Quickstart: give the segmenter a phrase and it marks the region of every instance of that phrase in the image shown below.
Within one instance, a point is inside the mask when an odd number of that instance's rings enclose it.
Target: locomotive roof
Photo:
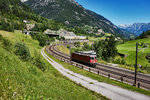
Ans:
[[[96,52],[92,51],[77,51],[79,52],[75,52],[75,54],[84,55],[92,57],[96,57]]]

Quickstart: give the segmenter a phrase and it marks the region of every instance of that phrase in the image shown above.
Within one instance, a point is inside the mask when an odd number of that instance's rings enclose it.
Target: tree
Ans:
[[[107,41],[108,41],[108,49],[109,57],[110,57],[114,58],[117,53],[117,49],[116,46],[117,42],[115,41],[115,37],[111,35]]]
[[[10,10],[9,4],[10,4],[9,0],[0,0],[0,11],[4,11],[9,12]]]
[[[94,46],[94,50],[97,54],[97,57],[102,58],[103,57],[103,53],[105,44],[105,41],[98,41],[94,42],[93,48]]]
[[[94,50],[95,50],[97,54],[97,58],[98,57],[102,59],[107,61],[108,60],[111,58],[114,58],[115,57],[117,53],[116,44],[118,42],[115,41],[115,37],[111,36],[110,37],[105,39],[106,40],[99,41],[94,43]]]
[[[51,39],[46,35],[42,33],[31,33],[32,38],[39,41],[39,45],[41,46],[45,46],[45,45],[50,43],[50,42],[54,40],[52,39]]]
[[[86,42],[84,42],[82,49],[85,50],[91,50],[91,49],[90,45]]]

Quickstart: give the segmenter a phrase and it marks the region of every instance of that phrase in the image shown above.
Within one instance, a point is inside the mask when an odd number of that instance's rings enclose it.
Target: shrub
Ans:
[[[120,57],[116,57],[114,60],[114,63],[119,64],[121,64],[122,59]]]
[[[80,51],[80,49],[76,48],[71,48],[71,53],[72,53]]]
[[[116,56],[113,61],[113,62],[117,64],[121,64],[125,65],[126,64],[124,58],[119,57],[121,56]]]
[[[74,43],[75,47],[80,47],[80,42],[76,42]]]
[[[11,50],[12,44],[8,39],[3,39],[3,44],[4,48],[8,51],[11,51],[12,49]]]
[[[3,48],[7,50],[7,51],[11,51],[12,49],[11,50],[12,46],[12,43],[7,39],[5,39],[1,34],[0,36],[0,41],[2,42]]]
[[[123,57],[121,63],[121,64],[126,65],[126,63]]]
[[[46,63],[43,63],[41,59],[41,55],[37,53],[39,52],[35,51],[34,53],[33,64],[37,66],[38,68],[44,72],[45,70],[45,66],[44,68],[45,64]]]
[[[19,59],[26,60],[24,61],[30,60],[30,56],[31,58],[30,53],[30,52],[27,46],[23,43],[16,43],[15,46],[15,54],[21,58]]]
[[[0,37],[0,41],[3,40],[3,36],[1,34]]]
[[[150,73],[150,68],[148,64],[147,64],[143,66],[142,65],[141,69],[146,71],[146,72]]]

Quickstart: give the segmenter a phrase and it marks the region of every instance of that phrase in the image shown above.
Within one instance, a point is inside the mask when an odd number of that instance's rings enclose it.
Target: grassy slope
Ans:
[[[70,55],[70,53],[69,49],[63,46],[64,45],[59,45],[58,47],[57,45],[57,50],[59,50],[59,51],[64,53]]]
[[[76,100],[78,99],[83,100],[81,99],[89,100],[104,99],[104,98],[97,94],[86,89],[82,88],[74,83],[68,80],[58,72],[47,62],[46,62],[43,57],[43,62],[45,62],[46,66],[46,71],[42,72],[35,66],[29,61],[30,62],[24,62],[12,53],[9,52],[2,48],[1,44],[0,47],[0,71],[1,75],[0,80],[0,99],[7,99],[12,98],[10,99],[22,98],[26,99],[27,98],[36,100],[40,98],[44,98],[48,99],[48,98],[57,100],[59,99],[64,100],[68,100],[72,99]],[[41,46],[38,46],[38,42],[34,40],[32,40],[30,36],[26,36],[17,31],[15,33],[11,33],[3,31],[0,31],[0,34],[9,39],[14,43],[18,41],[20,42],[20,41],[24,40],[24,42],[29,48],[33,57],[35,56],[33,55],[34,49],[40,53]]]
[[[55,61],[61,64],[66,68],[74,72],[81,74],[85,76],[87,76],[93,79],[97,80],[101,82],[103,82],[117,86],[127,89],[131,90],[132,91],[138,92],[143,94],[148,95],[150,96],[150,91],[138,88],[135,87],[121,82],[110,79],[102,76],[91,73],[82,69],[76,67],[64,62],[59,60],[60,59],[57,59],[49,54],[45,51],[45,53]]]
[[[89,41],[90,41],[103,40],[107,39],[105,38],[107,37],[113,35],[109,33],[105,33],[104,36],[98,37],[97,38],[93,37],[88,37]]]
[[[124,54],[129,55],[129,56],[125,58],[125,60],[127,64],[131,64],[131,65],[135,64],[135,57],[136,45],[136,41],[138,43],[142,43],[142,42],[146,43],[150,43],[150,39],[146,38],[147,39],[142,39],[130,41],[125,43],[125,44],[118,45],[117,48],[120,53]],[[138,64],[140,64],[145,66],[146,65],[150,66],[150,63],[148,63],[148,60],[144,57],[148,54],[146,53],[150,53],[150,46],[144,50],[144,53],[143,50],[139,49],[141,48],[139,45],[138,60]]]

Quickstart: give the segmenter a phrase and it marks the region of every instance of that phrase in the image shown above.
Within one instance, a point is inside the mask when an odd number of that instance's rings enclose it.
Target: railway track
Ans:
[[[83,69],[85,69],[91,72],[105,76],[107,76],[107,77],[122,81],[122,82],[126,82],[132,85],[134,82],[134,72],[126,69],[114,67],[112,66],[101,64],[98,63],[95,68],[90,67],[76,62],[70,61],[70,56],[63,53],[57,50],[56,47],[58,45],[53,45],[48,47],[47,46],[46,51],[49,53],[59,59],[66,62],[71,63],[71,64]],[[150,75],[142,74],[143,73],[138,73],[137,76],[137,86],[140,87],[150,90]]]

